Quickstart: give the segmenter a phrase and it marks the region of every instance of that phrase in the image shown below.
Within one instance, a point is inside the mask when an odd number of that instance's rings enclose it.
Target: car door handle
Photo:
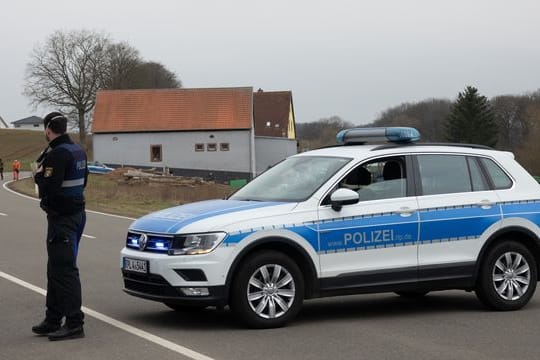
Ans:
[[[477,202],[477,206],[481,207],[483,209],[487,210],[492,208],[495,203],[495,202],[488,200],[483,200],[478,203]]]
[[[398,214],[403,217],[408,217],[412,215],[418,209],[415,209],[407,207],[402,207],[397,210],[397,212]]]

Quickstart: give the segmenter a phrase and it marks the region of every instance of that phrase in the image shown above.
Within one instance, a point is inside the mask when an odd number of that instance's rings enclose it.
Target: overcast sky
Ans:
[[[468,85],[476,86],[482,95],[522,94],[540,89],[540,0],[326,0],[153,0],[149,1],[129,0],[19,0],[3,2],[0,12],[0,114],[8,123],[32,115],[43,116],[44,109],[33,110],[22,94],[26,64],[33,46],[44,42],[53,31],[85,29],[108,33],[114,41],[126,41],[139,50],[144,59],[161,62],[170,70],[175,72],[186,88],[249,86],[266,90],[292,90],[297,122],[308,122],[335,115],[357,124],[369,123],[388,107],[435,97],[453,99]]]

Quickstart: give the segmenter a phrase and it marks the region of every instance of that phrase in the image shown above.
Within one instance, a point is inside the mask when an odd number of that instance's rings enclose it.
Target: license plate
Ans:
[[[148,261],[128,258],[124,258],[123,265],[123,269],[127,271],[129,271],[141,273],[148,273]]]

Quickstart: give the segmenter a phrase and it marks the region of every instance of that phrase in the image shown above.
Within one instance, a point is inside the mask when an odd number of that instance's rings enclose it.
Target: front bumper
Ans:
[[[227,304],[227,300],[225,286],[206,286],[210,294],[206,296],[186,296],[181,290],[182,286],[173,286],[159,275],[153,274],[140,274],[122,271],[124,282],[124,291],[130,295],[146,299],[170,304],[189,305],[223,306]]]
[[[146,299],[173,304],[183,304],[215,306],[222,306],[227,304],[227,294],[225,280],[229,263],[227,259],[231,258],[233,247],[219,247],[209,254],[189,256],[172,256],[150,252],[143,252],[124,247],[121,252],[121,260],[128,258],[147,261],[148,267],[148,273],[139,273],[126,270],[122,268],[122,272],[124,283],[124,291],[128,294]],[[208,295],[187,295],[180,290],[183,288],[204,288],[208,290]]]

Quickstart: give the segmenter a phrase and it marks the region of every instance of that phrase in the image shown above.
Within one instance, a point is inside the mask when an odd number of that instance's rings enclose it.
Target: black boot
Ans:
[[[63,325],[61,328],[54,332],[48,334],[48,338],[50,341],[54,341],[71,339],[82,338],[85,336],[83,326],[81,325],[73,327],[68,327],[67,325]]]
[[[60,324],[47,322],[47,320],[44,320],[39,324],[32,327],[32,331],[36,334],[41,335],[47,335],[54,332],[58,331],[60,328]]]

